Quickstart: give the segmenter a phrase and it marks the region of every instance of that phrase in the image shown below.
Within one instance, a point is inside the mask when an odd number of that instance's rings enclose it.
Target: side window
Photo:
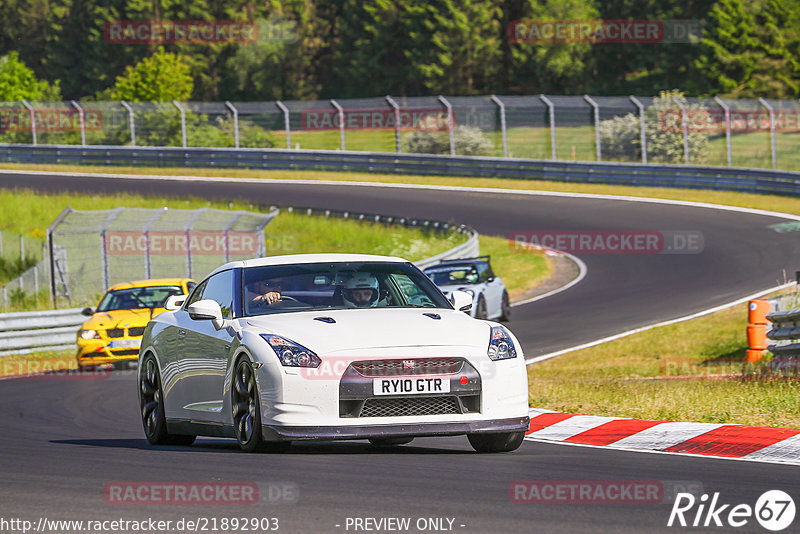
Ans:
[[[220,306],[223,318],[232,319],[233,301],[233,270],[228,270],[216,274],[207,280],[202,292],[203,294],[202,299],[208,299],[216,301]]]
[[[195,282],[187,282],[186,286],[187,288],[187,293],[191,293],[192,291],[197,285]]]
[[[488,280],[488,278],[492,276],[490,268],[488,264],[483,263],[479,263],[477,266],[479,274],[479,279],[482,283]]]

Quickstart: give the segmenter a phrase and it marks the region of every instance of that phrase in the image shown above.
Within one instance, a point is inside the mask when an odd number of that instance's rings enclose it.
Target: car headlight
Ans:
[[[79,337],[84,340],[93,339],[100,339],[99,333],[95,330],[89,329],[83,329],[79,331]]]
[[[490,359],[494,361],[515,358],[516,356],[516,350],[509,334],[503,327],[497,326],[491,327],[490,341],[487,353]]]
[[[321,363],[320,358],[314,353],[308,349],[294,342],[279,336],[267,334],[261,334],[261,336],[270,346],[275,352],[282,366],[295,367],[317,368]]]

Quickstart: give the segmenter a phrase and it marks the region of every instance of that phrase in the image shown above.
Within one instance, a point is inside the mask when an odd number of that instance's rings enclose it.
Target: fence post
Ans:
[[[240,148],[239,126],[238,117],[238,110],[234,107],[232,103],[228,101],[225,101],[225,104],[228,109],[232,111],[233,115],[234,123],[234,132],[235,148]]]
[[[335,100],[331,99],[330,102],[333,107],[337,110],[337,114],[339,118],[340,144],[340,150],[344,151],[346,150],[345,137],[345,124],[343,108],[338,104]]]
[[[80,105],[74,100],[71,100],[71,105],[78,111],[79,117],[80,128],[81,138],[81,145],[86,147],[86,141],[85,120],[84,111]]]
[[[392,97],[386,94],[385,98],[387,102],[394,111],[395,125],[396,151],[398,153],[402,153],[401,139],[400,120],[400,107]]]
[[[717,104],[724,110],[725,124],[726,146],[727,166],[732,166],[731,130],[730,108],[722,99],[715,95],[714,99]]]
[[[633,96],[629,96],[629,99],[636,105],[639,110],[640,116],[640,142],[642,154],[642,163],[647,165],[647,147],[645,117],[645,107],[637,98]]]
[[[20,245],[20,260],[24,265],[25,257],[25,249],[24,238],[21,234],[19,237]]]
[[[584,99],[593,107],[594,127],[595,131],[596,153],[596,158],[597,162],[602,161],[600,132],[599,129],[599,105],[588,95],[584,95]]]
[[[686,106],[679,101],[673,97],[672,100],[681,110],[682,124],[683,146],[684,152],[684,160],[686,164],[690,164],[690,158],[688,138],[688,116]]]
[[[134,112],[131,106],[127,102],[123,100],[120,104],[128,111],[129,117],[129,126],[131,137],[131,145],[135,147],[136,146],[135,129],[135,125]]]
[[[186,121],[186,117],[185,110],[181,104],[177,101],[173,99],[173,104],[176,106],[180,113],[181,119],[182,148],[187,148],[187,142]]]
[[[445,107],[447,111],[448,117],[449,145],[450,143],[450,155],[455,155],[456,153],[455,149],[454,128],[454,119],[453,110],[451,104],[443,96],[439,95],[438,99]]]
[[[506,120],[505,107],[503,103],[497,96],[493,94],[490,98],[498,107],[500,112],[501,131],[503,148],[503,153],[504,157],[508,158],[508,150],[507,135]]]
[[[34,109],[31,104],[25,100],[21,100],[23,106],[29,111],[31,123],[32,141],[33,145],[37,145],[37,130],[35,118],[35,113]]]
[[[540,99],[547,105],[549,114],[551,145],[551,159],[556,160],[557,158],[556,135],[555,126],[555,122],[554,105],[544,94],[540,94]]]
[[[283,112],[284,116],[285,129],[286,141],[287,149],[291,149],[291,144],[290,121],[290,114],[288,108],[280,101],[276,101],[276,106]]]
[[[769,114],[770,120],[770,137],[771,157],[772,167],[777,168],[776,138],[775,119],[774,112],[774,108],[763,98],[759,97],[758,102],[767,109]]]

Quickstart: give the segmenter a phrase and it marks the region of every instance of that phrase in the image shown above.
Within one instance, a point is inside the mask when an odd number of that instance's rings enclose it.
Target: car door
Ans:
[[[502,299],[503,287],[501,281],[495,276],[488,263],[478,263],[479,282],[485,285],[484,297],[487,305],[487,313],[489,318],[497,318],[500,314]]]
[[[212,321],[203,319],[191,319],[187,312],[182,323],[185,327],[178,330],[179,342],[182,346],[179,379],[175,389],[181,402],[182,417],[193,420],[222,423],[223,389],[228,360],[233,340],[232,329],[225,328],[217,330]],[[203,283],[202,290],[192,294],[187,305],[200,300],[214,300],[219,304],[224,319],[233,318],[233,289],[234,279],[232,269],[215,274]]]

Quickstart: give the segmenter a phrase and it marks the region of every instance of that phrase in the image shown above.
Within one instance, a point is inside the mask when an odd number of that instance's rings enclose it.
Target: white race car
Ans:
[[[138,373],[140,407],[145,434],[151,444],[191,444],[198,435],[236,438],[244,451],[260,449],[285,450],[293,440],[367,439],[376,446],[404,444],[419,436],[467,435],[473,448],[481,452],[503,452],[518,449],[529,426],[527,374],[521,347],[511,332],[499,324],[474,319],[461,312],[473,302],[467,293],[453,292],[451,303],[417,267],[401,258],[365,255],[321,254],[272,257],[228,263],[215,270],[188,296],[170,297],[168,310],[148,323],[141,346]]]
[[[470,311],[471,316],[480,319],[488,319],[502,321],[510,321],[511,311],[508,293],[501,278],[495,275],[491,267],[489,255],[481,257],[446,260],[436,265],[424,269],[424,271],[447,297],[455,290],[468,292],[473,298],[473,305]]]

